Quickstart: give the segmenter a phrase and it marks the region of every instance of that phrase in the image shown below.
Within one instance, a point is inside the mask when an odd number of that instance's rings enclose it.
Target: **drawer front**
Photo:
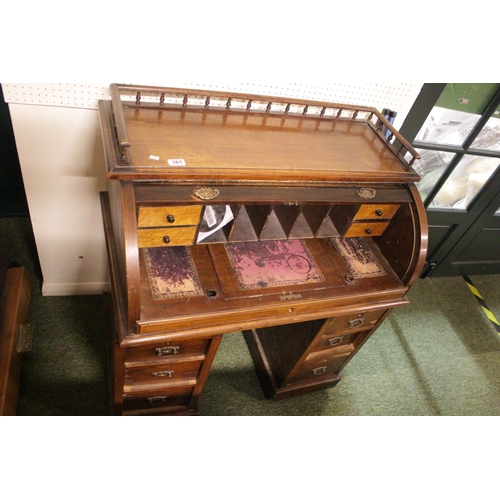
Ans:
[[[136,391],[145,386],[152,388],[158,386],[178,385],[190,381],[195,384],[201,366],[202,360],[195,360],[184,362],[175,362],[156,364],[150,364],[125,368],[125,378],[124,389],[126,393]]]
[[[329,323],[323,337],[329,338],[337,334],[365,330],[368,328],[373,328],[386,311],[385,308],[384,310],[380,310],[357,313],[353,313],[349,315],[333,318]]]
[[[125,349],[125,362],[156,362],[158,363],[190,356],[204,355],[208,347],[209,339],[198,339],[194,340],[187,340],[176,342],[175,341],[134,347],[129,347]]]
[[[346,352],[336,355],[332,355],[330,351],[325,351],[325,356],[314,356],[310,359],[304,362],[296,372],[292,374],[286,382],[286,385],[293,384],[300,382],[310,382],[316,380],[321,380],[325,378],[336,374],[344,363],[349,357],[353,351],[346,350]]]
[[[370,330],[366,330],[359,332],[348,332],[340,335],[336,333],[322,336],[319,341],[315,348],[315,351],[321,351],[326,349],[339,348],[345,346],[351,346],[355,349],[357,346],[363,339]]]
[[[184,226],[182,227],[156,228],[157,229],[138,229],[138,248],[169,246],[180,246],[193,245],[197,229],[197,226]]]
[[[377,205],[367,204],[360,207],[353,220],[367,219],[371,219],[375,220],[380,219],[391,219],[398,209],[400,205],[394,204],[389,204]]]
[[[138,214],[138,227],[162,227],[199,225],[200,217],[202,206],[200,205],[188,205],[186,206],[147,207],[139,207]]]
[[[194,387],[175,387],[168,389],[161,389],[135,394],[124,394],[123,403],[123,412],[137,410],[152,410],[164,408],[187,408],[189,404]]]
[[[362,222],[353,222],[349,227],[346,232],[344,236],[347,237],[381,236],[389,224],[389,221],[380,222],[376,221],[364,221]]]

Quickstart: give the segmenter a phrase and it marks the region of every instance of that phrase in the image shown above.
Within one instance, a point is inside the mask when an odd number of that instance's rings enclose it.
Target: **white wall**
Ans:
[[[101,294],[107,287],[107,261],[98,192],[106,189],[105,166],[98,121],[97,100],[110,98],[108,84],[10,83],[2,85],[5,99],[9,105],[35,239],[43,275],[42,294],[50,295]],[[298,98],[372,106],[380,110],[385,107],[399,111],[395,127],[399,128],[420,90],[422,84],[333,84],[315,85],[293,84],[244,84],[229,86],[222,84],[147,83],[143,84],[193,88],[203,87],[219,90],[289,96]]]
[[[43,276],[42,294],[47,295],[101,294],[106,288],[107,270],[105,247],[98,192],[107,188],[104,161],[97,110],[29,105],[9,104],[25,189]]]

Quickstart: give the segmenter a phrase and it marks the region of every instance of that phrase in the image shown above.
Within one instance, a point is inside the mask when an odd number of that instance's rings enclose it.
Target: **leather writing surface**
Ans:
[[[386,273],[363,238],[359,237],[351,238],[346,238],[339,237],[330,239],[342,256],[351,271],[354,278],[363,278],[370,277],[385,276]]]
[[[324,277],[311,254],[301,240],[253,242],[234,243],[225,245],[227,254],[232,265],[241,289],[264,288],[325,281]]]
[[[155,300],[169,298],[175,298],[199,295],[203,295],[203,292],[197,271],[189,247],[177,246],[173,247],[160,247],[144,249],[143,252],[151,288],[152,295]]]

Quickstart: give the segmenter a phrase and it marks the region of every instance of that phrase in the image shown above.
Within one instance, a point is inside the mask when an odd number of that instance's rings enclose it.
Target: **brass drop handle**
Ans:
[[[357,328],[363,325],[365,320],[364,318],[357,318],[352,320],[351,320],[347,323],[349,324],[349,328]]]
[[[328,343],[330,346],[334,346],[341,343],[343,341],[344,337],[345,336],[339,336],[341,337],[337,337],[328,339]]]
[[[156,396],[147,398],[147,399],[150,405],[165,403],[167,401],[168,397],[169,396]]]
[[[157,356],[159,356],[163,357],[178,354],[180,347],[178,346],[165,346],[167,347],[156,348],[155,351]]]
[[[161,371],[157,372],[153,372],[150,374],[154,377],[167,377],[171,378],[174,373],[174,371]]]
[[[168,235],[167,235],[163,237],[163,242],[166,244],[170,243],[170,239]]]
[[[383,211],[379,209],[378,208],[375,212],[376,215],[380,217],[383,215]]]
[[[166,218],[169,223],[174,223],[175,221],[175,216],[171,214],[167,215],[167,218]]]
[[[315,368],[312,370],[314,375],[319,375],[325,373],[327,369],[327,366],[323,366]]]

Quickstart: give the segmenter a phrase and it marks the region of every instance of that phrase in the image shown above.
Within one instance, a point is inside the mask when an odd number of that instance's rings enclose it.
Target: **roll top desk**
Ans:
[[[99,112],[108,176],[108,189],[100,194],[109,265],[108,336],[111,399],[114,413],[127,415],[198,414],[198,401],[223,334],[243,332],[266,398],[279,399],[334,386],[341,378],[341,371],[394,308],[407,304],[406,294],[419,275],[425,260],[427,233],[425,210],[414,184],[419,178],[410,165],[418,155],[376,109],[314,101],[292,101],[285,98],[206,91],[112,84],[111,100],[99,101]]]

